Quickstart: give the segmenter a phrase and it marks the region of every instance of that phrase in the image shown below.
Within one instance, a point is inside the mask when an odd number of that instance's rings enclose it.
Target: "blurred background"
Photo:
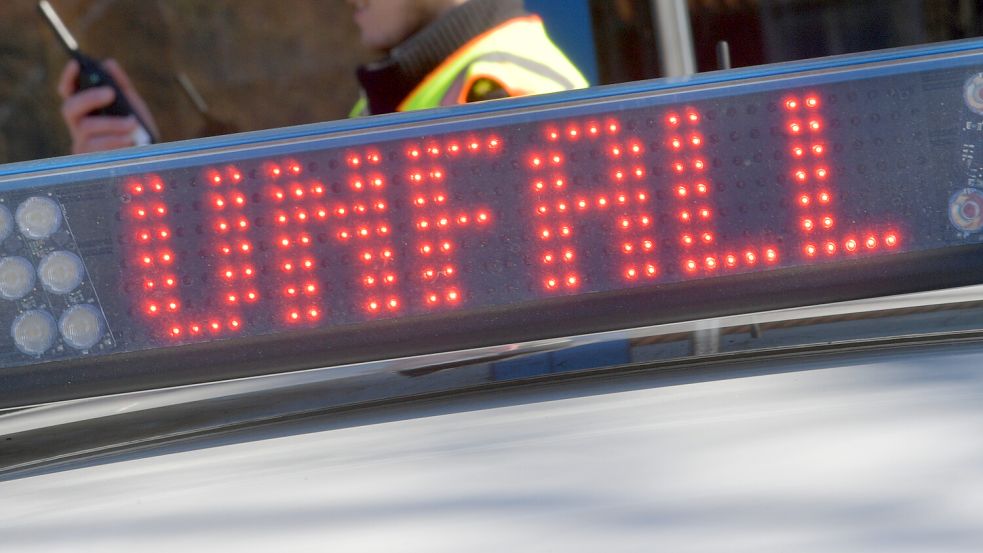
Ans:
[[[86,52],[97,58],[115,57],[126,69],[154,113],[164,141],[325,121],[346,117],[357,96],[354,68],[378,55],[361,47],[348,5],[339,0],[51,0]],[[692,38],[690,70],[706,71],[717,68],[715,48],[719,40],[728,40],[735,67],[976,36],[980,35],[983,0],[894,0],[879,2],[840,0],[527,0],[527,8],[542,14],[552,35],[595,85],[674,75],[673,58],[681,54],[666,46],[658,24],[679,9],[689,18],[688,35]],[[0,164],[67,154],[68,136],[59,116],[56,81],[67,58],[38,15],[34,0],[4,0],[0,5]],[[210,118],[203,117],[176,78],[182,73],[208,105]]]

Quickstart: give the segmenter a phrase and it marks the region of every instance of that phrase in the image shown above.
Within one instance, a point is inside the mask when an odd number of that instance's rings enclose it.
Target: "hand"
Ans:
[[[75,60],[71,60],[65,67],[59,80],[58,91],[63,100],[61,114],[69,130],[72,141],[72,153],[83,153],[103,151],[135,146],[133,133],[140,125],[134,116],[125,117],[88,115],[93,111],[111,105],[116,97],[111,87],[98,87],[76,92],[76,85],[80,67]],[[113,78],[133,108],[147,124],[152,135],[158,136],[158,131],[148,108],[133,86],[127,75],[115,60],[107,60],[102,65]]]

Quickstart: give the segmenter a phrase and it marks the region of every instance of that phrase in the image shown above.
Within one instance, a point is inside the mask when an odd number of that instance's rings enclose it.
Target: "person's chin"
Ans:
[[[380,51],[390,51],[395,45],[393,42],[385,37],[369,34],[363,32],[361,38],[362,44],[368,48]]]

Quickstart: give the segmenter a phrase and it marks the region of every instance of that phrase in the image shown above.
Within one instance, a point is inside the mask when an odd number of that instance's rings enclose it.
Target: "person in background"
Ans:
[[[549,38],[539,17],[526,12],[522,0],[347,0],[354,10],[354,19],[365,45],[385,53],[381,59],[358,68],[356,73],[363,92],[351,113],[352,117],[431,108],[501,98],[545,93],[586,87],[588,83],[581,73]],[[63,99],[61,114],[71,134],[73,154],[132,147],[138,123],[133,117],[94,116],[89,113],[113,103],[113,91],[107,87],[75,91],[79,66],[73,60],[64,67],[57,90]],[[134,108],[157,136],[156,127],[151,113],[122,68],[111,59],[104,64]]]

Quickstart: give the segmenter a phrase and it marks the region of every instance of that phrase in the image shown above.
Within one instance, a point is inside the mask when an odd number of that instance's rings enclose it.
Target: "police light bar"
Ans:
[[[979,283],[983,267],[983,41],[970,41],[661,81],[199,141],[0,168],[0,328],[0,406],[610,330],[704,317]]]

